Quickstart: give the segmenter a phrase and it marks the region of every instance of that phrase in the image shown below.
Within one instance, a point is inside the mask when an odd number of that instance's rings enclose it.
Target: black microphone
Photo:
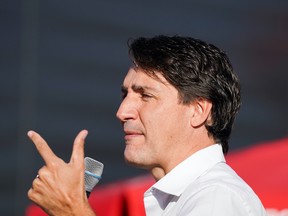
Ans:
[[[85,169],[85,177],[84,175],[85,181],[85,187],[87,198],[89,198],[91,192],[95,186],[99,181],[101,178],[102,173],[103,171],[104,165],[100,162],[89,157],[85,157],[84,159]]]

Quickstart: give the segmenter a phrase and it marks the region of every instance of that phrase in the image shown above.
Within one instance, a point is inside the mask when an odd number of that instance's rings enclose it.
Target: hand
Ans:
[[[44,211],[50,215],[62,215],[60,216],[69,215],[95,215],[88,203],[85,190],[84,181],[84,149],[85,139],[88,134],[88,130],[82,130],[76,137],[74,141],[72,153],[69,163],[66,163],[60,158],[55,155],[46,142],[39,134],[33,131],[28,131],[28,137],[32,140],[45,163],[45,165],[38,171],[38,175],[34,180],[31,187],[28,192],[28,198],[41,207]]]

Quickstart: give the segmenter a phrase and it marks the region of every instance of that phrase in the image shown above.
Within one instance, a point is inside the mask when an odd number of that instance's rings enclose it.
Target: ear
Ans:
[[[212,103],[208,100],[200,98],[196,100],[191,104],[193,107],[193,111],[191,118],[191,126],[195,128],[200,126],[204,124],[207,120],[210,121],[211,121],[211,117],[210,115],[212,107]]]

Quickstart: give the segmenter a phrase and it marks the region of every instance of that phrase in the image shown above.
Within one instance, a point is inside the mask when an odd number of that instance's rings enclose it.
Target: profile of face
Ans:
[[[125,159],[129,164],[150,170],[156,167],[160,167],[164,169],[168,168],[172,161],[177,161],[177,157],[188,150],[184,147],[190,138],[191,130],[191,125],[190,118],[193,113],[193,107],[180,103],[177,89],[166,81],[166,80],[160,73],[156,73],[157,78],[148,75],[139,68],[131,67],[124,80],[122,88],[123,100],[118,110],[116,115],[122,124],[124,132],[124,138],[126,145],[124,153]]]

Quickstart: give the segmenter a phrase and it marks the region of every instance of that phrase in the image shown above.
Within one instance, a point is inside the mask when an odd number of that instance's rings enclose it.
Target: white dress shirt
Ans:
[[[262,216],[266,215],[265,210],[257,196],[249,186],[234,172],[230,166],[226,164],[221,145],[216,144],[198,151],[178,165],[157,182],[148,190],[144,193],[144,203],[147,216],[159,216],[163,215],[176,216],[232,216]]]

